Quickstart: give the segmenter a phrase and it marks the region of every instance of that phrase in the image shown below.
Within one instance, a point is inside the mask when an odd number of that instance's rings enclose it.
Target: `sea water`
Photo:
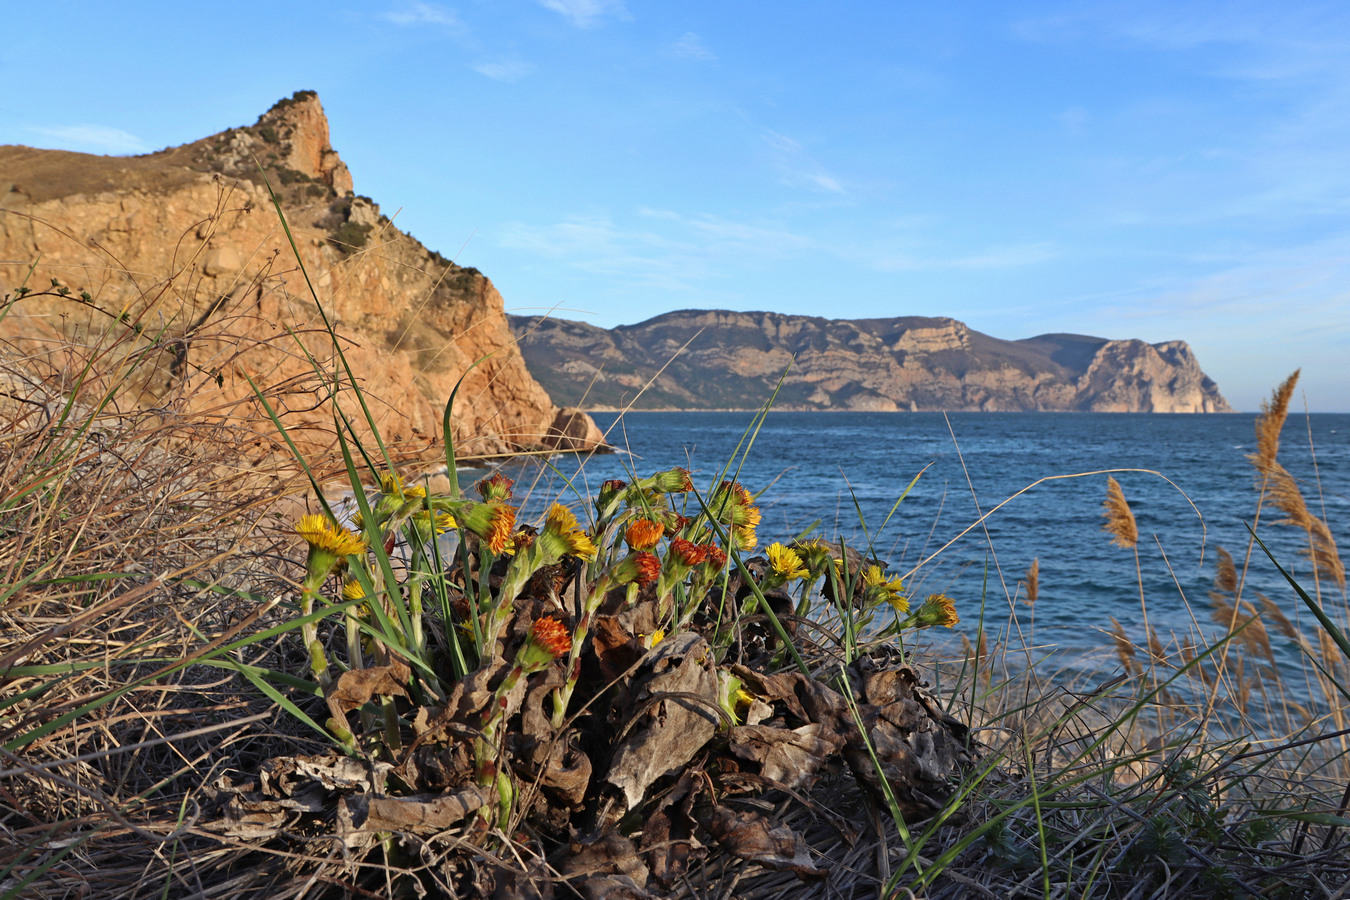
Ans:
[[[973,637],[983,608],[987,630],[994,635],[1031,622],[1021,582],[1031,561],[1039,559],[1039,598],[1035,605],[1036,643],[1071,652],[1109,647],[1110,616],[1142,647],[1141,576],[1149,624],[1168,642],[1170,635],[1214,638],[1209,599],[1219,546],[1227,550],[1247,573],[1247,598],[1256,590],[1270,597],[1315,640],[1315,621],[1258,546],[1249,551],[1258,497],[1256,472],[1245,457],[1255,449],[1254,415],[770,412],[756,432],[753,413],[709,412],[595,414],[618,454],[512,462],[506,473],[517,479],[526,522],[557,498],[582,512],[582,496],[595,494],[602,481],[684,466],[702,491],[728,476],[760,495],[762,545],[808,532],[873,550],[920,597],[939,590],[955,598],[963,620],[958,629]],[[1290,415],[1283,432],[1279,459],[1301,484],[1308,508],[1327,521],[1339,546],[1350,551],[1350,414]],[[1307,544],[1303,531],[1276,523],[1283,515],[1267,506],[1255,525],[1276,558],[1312,592],[1312,573],[1298,550]],[[1134,551],[1114,545],[1102,528],[1108,473],[1118,480],[1139,526],[1138,570]],[[1339,587],[1322,585],[1328,608],[1345,608]],[[1270,628],[1278,653],[1290,659],[1298,650]]]

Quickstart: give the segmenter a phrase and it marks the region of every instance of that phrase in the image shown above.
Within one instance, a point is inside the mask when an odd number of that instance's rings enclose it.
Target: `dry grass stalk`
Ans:
[[[1027,570],[1025,578],[1026,590],[1026,601],[1030,606],[1034,606],[1038,598],[1039,586],[1039,558],[1034,558]]]
[[[1203,660],[1196,663],[1197,651],[1195,643],[1188,643],[1180,648],[1180,655],[1184,665],[1184,670],[1189,677],[1197,679],[1208,689],[1211,685],[1211,680]]]
[[[1112,535],[1112,543],[1128,549],[1137,547],[1138,530],[1134,515],[1124,497],[1122,489],[1114,477],[1108,476],[1108,486],[1107,497],[1103,504],[1104,508],[1103,514],[1106,519],[1103,529]]]

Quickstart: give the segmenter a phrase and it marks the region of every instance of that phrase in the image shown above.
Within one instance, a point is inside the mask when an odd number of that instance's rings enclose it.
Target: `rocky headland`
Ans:
[[[276,104],[251,126],[234,128],[196,142],[137,157],[107,157],[18,146],[0,146],[0,294],[30,292],[9,304],[0,323],[0,355],[46,364],[48,372],[78,372],[81,361],[68,357],[72,347],[97,347],[103,361],[135,361],[134,392],[142,406],[174,404],[178,413],[248,408],[255,385],[265,392],[302,448],[333,449],[333,410],[323,401],[334,386],[347,396],[342,408],[357,422],[363,418],[306,281],[307,272],[383,437],[401,459],[437,459],[443,407],[460,379],[452,431],[460,455],[483,456],[533,449],[589,447],[601,437],[585,414],[558,408],[528,372],[513,342],[499,293],[479,271],[456,265],[396,228],[373,200],[354,193],[352,175],[329,142],[329,125],[317,95],[304,90]],[[263,178],[275,189],[306,271],[301,272]],[[259,432],[274,430],[260,404],[251,410]]]
[[[1137,340],[1114,340],[1070,334],[1050,334],[1013,341],[991,337],[950,318],[906,317],[848,320],[757,312],[684,310],[608,330],[562,318],[510,317],[511,325],[530,371],[557,402],[589,409],[752,409],[764,405],[782,378],[775,408],[802,410],[923,411],[1229,412],[1233,411],[1183,340],[1152,344]]]

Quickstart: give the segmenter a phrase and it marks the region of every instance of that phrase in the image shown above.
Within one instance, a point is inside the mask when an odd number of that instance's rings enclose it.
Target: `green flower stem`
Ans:
[[[582,602],[582,612],[573,631],[566,667],[566,679],[563,685],[554,689],[551,722],[555,729],[561,728],[580,672],[580,656],[594,616],[605,596],[615,586],[610,579],[602,577],[593,586]]]
[[[301,625],[301,639],[309,658],[312,673],[321,687],[326,689],[330,682],[327,660],[317,634],[317,622],[307,621]],[[306,619],[313,613],[315,600],[319,598],[317,586],[311,584],[312,579],[307,578],[302,585],[300,611],[302,618]]]
[[[412,632],[411,638],[415,653],[420,658],[425,658],[425,647],[422,598],[423,582],[419,579],[412,579],[409,589],[409,608]]]
[[[483,631],[483,654],[489,656],[495,653],[495,645],[506,622],[514,608],[514,600],[523,590],[530,579],[546,562],[531,548],[523,553],[518,553],[510,565],[499,587],[497,599],[490,609]]]

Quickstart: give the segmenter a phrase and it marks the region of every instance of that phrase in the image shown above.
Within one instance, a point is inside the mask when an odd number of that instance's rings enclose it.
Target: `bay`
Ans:
[[[517,480],[525,522],[555,499],[576,507],[606,479],[645,475],[677,465],[690,469],[701,491],[719,482],[730,460],[735,478],[761,497],[761,544],[796,536],[818,522],[813,533],[873,549],[917,596],[944,591],[956,600],[963,620],[957,629],[973,639],[981,616],[993,637],[1030,628],[1031,617],[1020,582],[1033,559],[1039,559],[1039,598],[1034,608],[1036,644],[1077,653],[1110,647],[1110,616],[1119,621],[1136,644],[1145,645],[1140,579],[1150,625],[1167,641],[1213,640],[1210,597],[1218,546],[1227,549],[1248,575],[1246,598],[1265,593],[1311,636],[1317,624],[1258,547],[1249,553],[1249,533],[1257,508],[1256,473],[1245,457],[1255,449],[1255,415],[770,412],[750,443],[753,412],[635,412],[594,416],[620,454],[512,461],[506,472]],[[1311,512],[1326,519],[1339,547],[1350,547],[1350,414],[1291,415],[1283,432],[1280,460],[1299,482]],[[1102,530],[1107,471],[1112,469],[1139,524],[1138,575],[1134,551],[1113,545]],[[1267,506],[1256,527],[1275,555],[1311,591],[1315,585],[1308,565],[1298,552],[1307,540],[1303,531],[1275,523],[1282,514]],[[1322,585],[1323,599],[1343,622],[1346,603],[1339,587]],[[1277,640],[1280,657],[1292,662],[1298,651],[1292,641]],[[918,481],[897,509],[896,501],[920,472]]]

